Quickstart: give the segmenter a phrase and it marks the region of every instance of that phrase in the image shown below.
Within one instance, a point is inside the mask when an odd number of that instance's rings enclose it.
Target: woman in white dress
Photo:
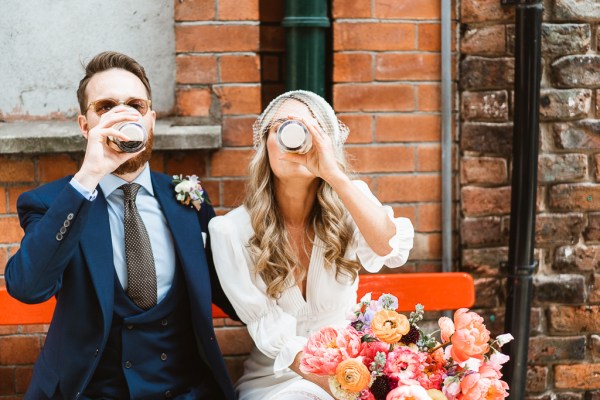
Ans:
[[[302,373],[299,367],[303,347],[311,333],[326,325],[346,325],[345,314],[357,300],[358,273],[361,267],[370,272],[377,272],[385,265],[393,268],[404,264],[412,247],[414,231],[411,222],[405,218],[394,218],[392,209],[381,205],[364,182],[347,177],[343,144],[349,131],[336,117],[328,103],[318,95],[304,91],[293,91],[281,95],[266,108],[254,125],[254,145],[256,153],[250,163],[247,194],[244,205],[223,216],[212,219],[209,226],[215,265],[222,286],[238,315],[247,326],[255,345],[245,365],[244,374],[236,386],[240,400],[332,399],[326,378]],[[301,121],[308,129],[312,138],[312,148],[305,154],[281,152],[276,138],[279,125],[289,119]]]

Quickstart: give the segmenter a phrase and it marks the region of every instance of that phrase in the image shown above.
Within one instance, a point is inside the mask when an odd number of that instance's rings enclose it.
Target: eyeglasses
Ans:
[[[151,106],[151,100],[138,98],[132,98],[125,100],[118,100],[110,98],[100,99],[90,103],[86,109],[86,113],[91,107],[98,116],[100,116],[117,106],[123,104],[129,107],[133,108],[137,111],[143,116],[147,113]]]

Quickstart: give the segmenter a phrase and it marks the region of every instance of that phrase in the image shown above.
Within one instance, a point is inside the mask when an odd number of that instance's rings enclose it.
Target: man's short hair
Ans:
[[[144,68],[134,59],[126,55],[116,52],[110,51],[106,51],[95,56],[85,67],[85,77],[80,81],[77,93],[77,97],[82,115],[86,112],[87,106],[87,100],[85,94],[86,88],[91,78],[97,73],[105,71],[114,68],[119,68],[130,72],[139,78],[145,87],[147,92],[148,98],[151,99],[151,87]]]

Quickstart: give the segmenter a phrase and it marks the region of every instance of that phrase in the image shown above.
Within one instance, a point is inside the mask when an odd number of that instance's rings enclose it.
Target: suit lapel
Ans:
[[[103,314],[105,334],[107,334],[111,324],[114,300],[114,271],[113,253],[109,220],[106,200],[102,191],[98,188],[98,195],[95,201],[81,239],[81,246],[100,305]]]
[[[208,272],[206,256],[204,250],[198,214],[194,208],[185,206],[177,201],[170,177],[152,172],[151,176],[155,196],[161,206],[174,240],[176,253],[181,264],[190,298],[191,304],[199,304],[205,316],[211,316],[210,278]]]

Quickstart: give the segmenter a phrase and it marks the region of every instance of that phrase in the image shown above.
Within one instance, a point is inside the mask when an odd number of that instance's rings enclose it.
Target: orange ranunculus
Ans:
[[[400,340],[402,336],[408,333],[410,329],[410,323],[407,317],[392,310],[382,309],[375,314],[371,322],[371,328],[376,337],[382,341],[391,344],[396,343]]]
[[[451,337],[452,346],[451,353],[453,360],[460,363],[472,358],[483,360],[484,355],[489,349],[490,333],[485,326],[483,318],[476,313],[470,312],[465,308],[461,308],[455,312],[454,318],[455,332]]]
[[[336,378],[342,389],[357,393],[367,388],[370,382],[370,373],[368,369],[359,358],[350,358],[341,362],[336,369]]]

